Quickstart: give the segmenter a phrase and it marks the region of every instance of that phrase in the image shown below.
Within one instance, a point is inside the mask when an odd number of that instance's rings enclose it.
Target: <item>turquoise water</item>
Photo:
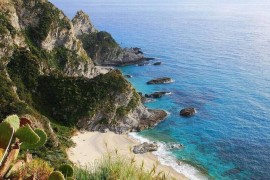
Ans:
[[[160,66],[130,66],[121,68],[124,74],[130,74],[134,77],[128,80],[142,93],[150,93],[154,91],[169,91],[173,93],[147,105],[148,107],[165,109],[170,113],[169,117],[155,128],[141,132],[140,135],[152,140],[163,142],[176,142],[184,145],[183,149],[169,152],[175,157],[188,162],[198,167],[214,179],[269,179],[270,171],[270,46],[270,2],[253,0],[245,1],[203,1],[173,1],[143,0],[130,2],[122,0],[114,1],[94,1],[81,0],[74,2],[67,2],[63,0],[52,0],[57,5],[71,18],[77,10],[81,9],[90,14],[91,20],[99,30],[105,30],[111,33],[123,47],[139,46],[149,57],[155,57],[164,63]],[[148,80],[164,76],[168,76],[174,79],[174,83],[163,85],[145,85]],[[193,118],[183,118],[178,115],[181,108],[194,106],[198,112]]]

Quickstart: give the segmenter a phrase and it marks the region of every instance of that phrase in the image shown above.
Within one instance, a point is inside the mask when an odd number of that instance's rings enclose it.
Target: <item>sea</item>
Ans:
[[[58,7],[71,19],[79,9],[89,14],[92,22],[98,30],[110,32],[121,47],[140,47],[146,56],[157,58],[144,66],[133,65],[120,68],[122,72],[133,76],[129,80],[139,92],[150,94],[156,91],[172,92],[161,98],[145,104],[148,108],[163,109],[169,113],[168,117],[154,128],[137,133],[131,133],[130,136],[145,141],[156,141],[162,146],[156,153],[161,163],[171,166],[191,179],[270,179],[270,0],[142,0],[131,1],[127,0],[78,0],[74,1],[60,0],[50,0]],[[146,85],[147,81],[161,77],[169,77],[173,79],[173,83],[157,85]],[[187,107],[195,107],[197,111],[196,115],[185,119],[179,115],[180,110]],[[181,149],[169,149],[167,144],[183,144]],[[153,66],[153,62],[162,62],[161,66]],[[202,178],[201,174],[207,175]]]

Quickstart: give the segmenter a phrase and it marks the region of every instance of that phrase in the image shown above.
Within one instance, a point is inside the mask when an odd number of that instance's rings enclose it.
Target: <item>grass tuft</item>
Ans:
[[[74,175],[75,179],[86,180],[98,180],[102,179],[119,180],[153,180],[157,180],[174,179],[167,175],[162,171],[160,172],[156,172],[157,164],[154,165],[152,170],[148,171],[144,169],[144,162],[141,163],[143,164],[139,167],[136,166],[134,157],[129,158],[125,158],[116,153],[117,154],[108,154],[94,163],[89,166],[85,167],[75,167],[74,171]]]

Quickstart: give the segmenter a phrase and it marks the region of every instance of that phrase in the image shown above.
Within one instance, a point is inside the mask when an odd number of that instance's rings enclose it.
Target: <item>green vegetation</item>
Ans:
[[[90,35],[87,34],[83,34],[83,35],[79,37],[83,43],[83,46],[84,48],[87,52],[89,56],[94,60],[98,53],[100,55],[98,56],[109,54],[112,48],[119,48],[119,46],[113,38],[109,33],[104,31],[100,31],[100,32],[91,33]]]
[[[36,178],[37,179],[43,180],[48,179],[48,178],[53,171],[53,169],[49,164],[49,163],[41,159],[37,158],[24,165],[26,166],[23,166],[15,171],[10,176],[21,177],[21,179],[25,179],[29,177],[29,175],[34,175]]]
[[[72,177],[74,173],[74,170],[72,166],[67,164],[65,164],[59,167],[59,171],[66,177]]]
[[[19,50],[19,49],[15,51],[13,56],[11,57],[10,62],[7,67],[8,73],[13,82],[15,83],[17,88],[17,92],[21,100],[23,100],[29,104],[31,105],[33,104],[32,97],[32,91],[36,89],[35,88],[37,85],[37,79],[40,73],[39,70],[39,66],[37,57],[33,55],[33,54],[26,50]]]
[[[137,166],[134,157],[129,158],[125,158],[121,156],[116,154],[116,155],[109,154],[103,158],[96,162],[96,163],[89,167],[80,168],[76,167],[75,170],[74,174],[75,179],[86,180],[99,180],[103,179],[118,180],[132,180],[136,179],[141,180],[158,180],[173,179],[168,175],[167,175],[163,172],[157,172],[156,167],[157,169],[157,165],[153,165],[152,169],[148,171],[145,171],[143,161],[140,166],[140,167]]]
[[[30,37],[32,41],[38,44],[46,38],[50,30],[54,25],[54,27],[58,27],[70,29],[71,27],[67,19],[60,19],[59,16],[61,12],[56,8],[55,9],[54,5],[49,2],[43,3],[42,3],[38,1],[37,2],[34,9],[38,11],[37,13],[40,17],[38,25],[34,27],[30,26],[28,30],[31,35]],[[27,4],[24,5],[27,6]]]
[[[59,171],[55,171],[49,176],[49,180],[65,180],[65,178],[63,174]]]
[[[102,110],[105,112],[113,112],[115,109],[114,101],[111,97],[121,93],[125,93],[130,87],[130,84],[125,80],[120,72],[116,70],[106,74],[98,76],[93,79],[79,78],[66,77],[60,76],[41,76],[39,79],[39,85],[37,89],[38,95],[43,107],[47,107],[47,114],[55,119],[61,120],[61,122],[67,125],[71,125],[75,123],[78,118],[95,114],[97,110]]]
[[[3,119],[8,115],[11,114],[16,114],[14,113],[21,115],[19,114],[28,113],[29,111],[29,110],[26,103],[19,101],[16,94],[13,90],[14,83],[8,79],[6,72],[3,66],[0,62],[0,80],[1,84],[0,89],[0,119]]]
[[[9,31],[12,36],[14,36],[16,34],[16,30],[10,23],[6,17],[4,13],[0,12],[0,34],[5,34]]]

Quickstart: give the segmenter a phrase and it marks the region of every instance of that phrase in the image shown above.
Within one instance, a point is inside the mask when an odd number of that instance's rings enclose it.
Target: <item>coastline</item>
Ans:
[[[171,167],[164,165],[160,163],[157,156],[150,152],[143,154],[134,154],[131,149],[135,145],[141,144],[139,143],[141,142],[134,139],[126,134],[116,134],[112,132],[103,133],[97,132],[79,132],[74,136],[72,138],[73,142],[77,145],[68,149],[67,152],[68,157],[71,161],[77,165],[84,166],[88,166],[95,163],[95,161],[101,158],[108,153],[114,153],[116,149],[121,156],[130,158],[135,157],[135,159],[137,166],[140,166],[143,161],[145,166],[144,165],[145,170],[149,170],[150,171],[153,167],[153,165],[158,164],[157,168],[157,172],[161,172],[161,171],[165,172],[170,176],[177,179],[182,180],[188,179],[186,176],[178,172]]]

